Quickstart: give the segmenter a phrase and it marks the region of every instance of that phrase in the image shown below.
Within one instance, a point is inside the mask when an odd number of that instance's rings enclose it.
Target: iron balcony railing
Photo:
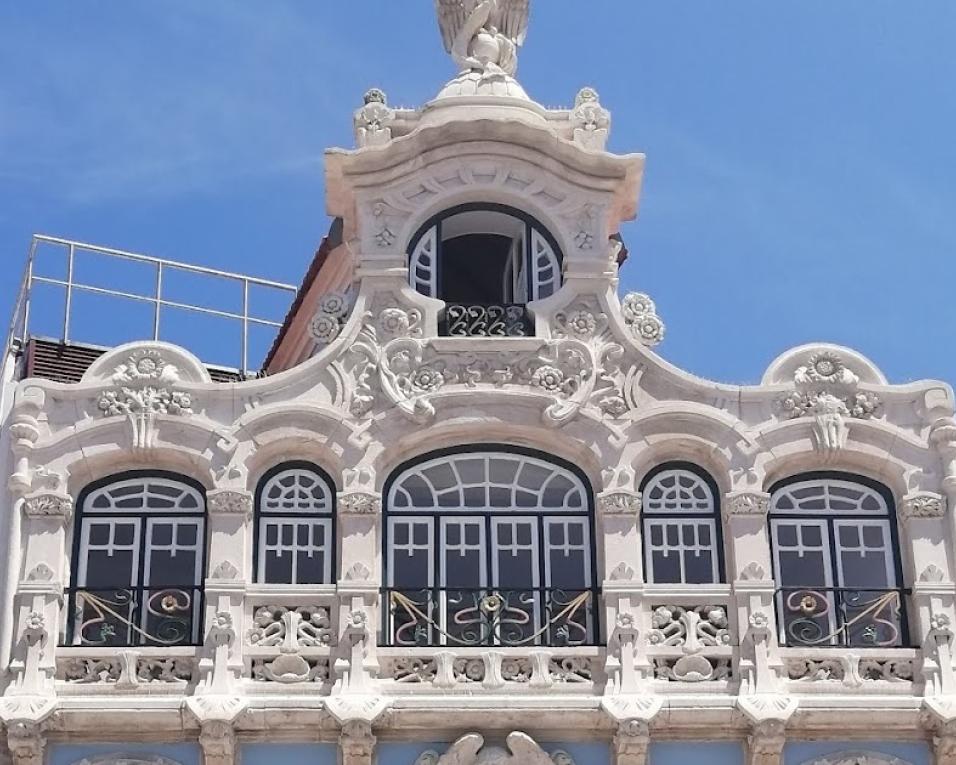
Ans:
[[[126,330],[135,335],[121,340],[170,340],[186,347],[207,362],[233,367],[246,374],[253,371],[251,355],[267,348],[297,290],[293,285],[45,235],[34,235],[13,312],[6,345],[7,352],[20,350],[29,338],[41,336],[61,342],[116,345],[93,336],[111,334],[90,329]],[[268,333],[260,348],[251,348],[250,330],[256,327]],[[172,337],[170,312],[180,312],[176,337]],[[202,317],[210,324],[196,328],[195,317]],[[215,334],[215,339],[201,348],[199,342]],[[207,358],[209,349],[222,358]]]
[[[439,646],[472,647],[498,646],[511,647],[543,646],[566,647],[596,645],[598,633],[596,606],[599,602],[597,590],[549,588],[506,589],[489,588],[427,588],[421,589],[385,588],[383,597],[385,622],[383,632],[384,646]]]
[[[200,644],[203,607],[203,587],[186,585],[140,587],[122,586],[111,588],[71,588],[66,591],[69,606],[65,639],[65,645],[97,647],[160,646],[187,646]]]
[[[863,589],[859,588],[789,587],[777,589],[776,596],[781,644],[792,646],[817,647],[835,646],[846,647],[910,647],[906,618],[905,598],[911,591],[900,588]]]
[[[521,337],[530,336],[534,334],[527,308],[524,304],[488,304],[466,303],[446,303],[444,314],[439,330],[441,335],[456,337]]]

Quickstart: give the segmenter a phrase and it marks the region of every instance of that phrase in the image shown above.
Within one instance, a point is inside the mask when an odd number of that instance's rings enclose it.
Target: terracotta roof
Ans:
[[[263,371],[267,370],[285,337],[308,292],[331,253],[342,242],[342,221],[339,217],[333,221],[328,233],[322,240],[305,275],[293,301],[273,342],[266,356],[262,366]]]

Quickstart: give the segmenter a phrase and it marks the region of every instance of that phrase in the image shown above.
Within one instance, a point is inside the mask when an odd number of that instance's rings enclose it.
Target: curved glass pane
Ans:
[[[291,468],[278,472],[267,479],[260,490],[259,509],[261,513],[332,513],[331,491],[326,481],[317,472],[303,468]]]

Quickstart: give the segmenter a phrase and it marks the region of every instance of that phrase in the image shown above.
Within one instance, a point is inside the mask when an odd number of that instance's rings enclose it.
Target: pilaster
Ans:
[[[649,724],[645,721],[637,719],[630,719],[619,723],[613,739],[613,765],[645,765],[650,741]]]
[[[372,765],[376,738],[372,731],[372,726],[370,722],[358,719],[353,719],[345,722],[342,726],[339,739],[340,757],[340,765]]]
[[[786,742],[785,723],[779,720],[771,719],[754,724],[747,738],[746,759],[746,765],[781,765],[783,749]]]

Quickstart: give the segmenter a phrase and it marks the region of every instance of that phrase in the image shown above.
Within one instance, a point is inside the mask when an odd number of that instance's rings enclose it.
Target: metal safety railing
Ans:
[[[277,330],[283,322],[252,310],[250,306],[250,289],[263,289],[282,296],[287,308],[298,289],[293,285],[205,267],[44,235],[34,235],[14,307],[6,345],[8,351],[21,349],[31,335],[31,325],[35,290],[40,284],[62,290],[62,327],[58,339],[62,344],[84,341],[73,337],[75,298],[80,293],[104,296],[148,305],[152,307],[151,340],[163,340],[163,317],[165,309],[175,309],[236,322],[241,330],[236,368],[245,374],[250,372],[250,327],[257,326]],[[125,290],[99,285],[77,278],[77,260],[84,256],[102,256],[112,259],[136,263],[153,270],[151,289],[146,290]],[[188,275],[214,278],[221,284],[239,285],[241,298],[241,310],[231,310],[206,306],[198,302],[170,298],[164,290],[168,280],[175,275]],[[54,276],[41,270],[41,257],[51,257],[51,248],[65,258],[65,276]]]

